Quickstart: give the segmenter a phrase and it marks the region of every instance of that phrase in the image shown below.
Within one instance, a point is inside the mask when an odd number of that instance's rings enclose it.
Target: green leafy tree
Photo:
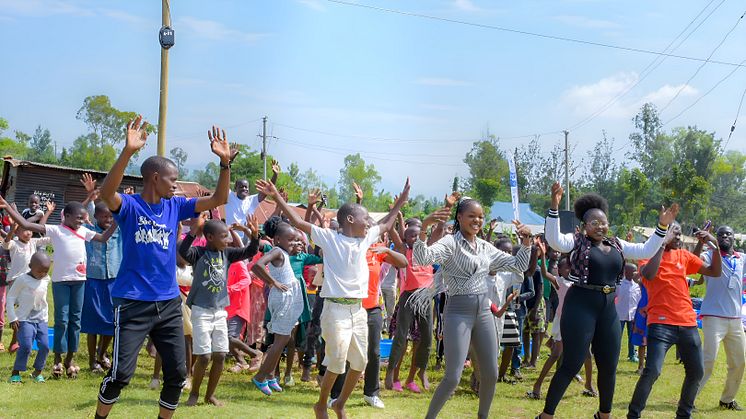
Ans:
[[[204,170],[195,170],[193,171],[191,180],[200,184],[205,187],[212,189],[216,187],[220,169],[217,163],[211,162],[206,165]]]
[[[746,154],[734,150],[730,150],[717,158],[713,166],[713,175],[711,183],[713,189],[710,199],[708,218],[715,220],[721,225],[726,224],[738,230],[742,231],[746,229],[746,212],[742,209],[746,208]]]
[[[173,160],[176,165],[178,169],[180,178],[187,178],[188,174],[188,170],[184,167],[188,158],[188,153],[180,147],[174,147],[169,152],[171,160]]]
[[[613,195],[615,199],[610,200],[610,217],[611,221],[616,227],[615,233],[623,238],[629,230],[633,227],[644,223],[643,216],[645,209],[645,204],[653,185],[639,168],[628,169],[624,167],[619,170],[616,182],[616,193]]]
[[[137,117],[137,113],[133,111],[122,111],[112,106],[109,97],[105,95],[98,95],[86,97],[83,104],[76,114],[76,118],[84,122],[91,132],[96,133],[99,142],[99,146],[106,144],[115,145],[121,142],[125,139],[125,127],[127,123]],[[155,125],[148,125],[147,131],[152,134],[156,131]]]
[[[108,171],[116,160],[118,152],[111,144],[102,145],[96,133],[90,133],[78,137],[69,149],[63,149],[60,159],[60,163],[64,165],[79,168],[104,171]]]
[[[28,153],[27,138],[20,137],[16,134],[17,140],[11,139],[3,134],[9,129],[9,124],[7,120],[1,117],[0,118],[0,157],[11,156],[18,159],[25,159]],[[19,133],[24,135],[23,133]]]
[[[353,182],[357,183],[362,189],[364,193],[363,200],[370,210],[371,206],[376,189],[381,177],[373,164],[366,164],[363,158],[358,154],[353,154],[345,157],[343,167],[340,171],[339,186],[339,196],[345,202],[354,202],[355,196],[352,186]]]
[[[32,161],[43,163],[53,163],[57,162],[57,158],[55,152],[51,135],[48,129],[43,129],[39,124],[30,140],[29,147],[28,159]]]
[[[487,135],[486,139],[474,142],[472,148],[463,159],[469,168],[470,176],[468,180],[469,192],[476,199],[486,208],[491,207],[496,200],[509,200],[509,174],[508,163],[503,152],[499,148],[498,142],[493,136]]]
[[[252,150],[248,145],[239,145],[239,153],[233,162],[231,172],[231,178],[232,182],[243,179],[249,180],[250,189],[254,190],[254,181],[263,177],[263,162],[259,153]]]

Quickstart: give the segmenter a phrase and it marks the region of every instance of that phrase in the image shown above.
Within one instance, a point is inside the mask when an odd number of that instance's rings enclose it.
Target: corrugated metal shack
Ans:
[[[26,208],[28,196],[35,193],[40,196],[43,202],[53,200],[60,211],[66,202],[75,201],[83,201],[87,195],[85,189],[79,181],[83,173],[89,173],[101,184],[108,173],[99,171],[26,161],[5,157],[3,161],[2,180],[0,187],[0,192],[5,199],[10,202],[16,202],[19,210]],[[197,197],[212,193],[212,191],[195,182],[183,182],[178,182],[177,195],[188,197]],[[141,192],[143,183],[141,176],[125,175],[119,191],[123,192],[125,187],[133,187],[136,192]],[[54,224],[61,223],[59,210],[50,216],[49,223]]]

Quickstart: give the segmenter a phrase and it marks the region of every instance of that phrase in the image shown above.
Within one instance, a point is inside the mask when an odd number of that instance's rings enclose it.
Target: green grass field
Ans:
[[[11,385],[8,381],[15,355],[3,352],[0,356],[0,418],[31,417],[70,418],[93,418],[97,393],[102,377],[82,369],[78,379],[49,380],[41,385],[31,382],[26,372],[22,385]],[[177,417],[204,418],[208,417],[301,418],[313,417],[312,406],[318,398],[317,383],[300,383],[300,371],[296,368],[294,375],[297,385],[283,393],[267,397],[254,388],[247,373],[238,374],[224,373],[216,395],[226,405],[220,408],[204,405],[189,408],[182,406],[177,410]],[[362,382],[353,394],[348,404],[348,415],[353,418],[423,418],[432,394],[443,373],[431,370],[428,375],[434,385],[430,392],[415,394],[410,392],[398,393],[382,390],[381,397],[387,406],[385,410],[374,409],[366,405],[362,398]],[[110,418],[156,417],[158,392],[148,389],[153,368],[153,359],[143,350],[140,355],[136,374],[112,412]],[[525,397],[539,371],[524,370],[524,381],[514,385],[498,383],[490,417],[499,418],[532,418],[543,408],[543,401],[530,400]],[[683,366],[676,364],[674,350],[667,357],[662,375],[653,390],[643,417],[673,417],[683,377]],[[715,373],[697,401],[698,411],[694,417],[711,418],[743,418],[746,414],[722,411],[717,407],[726,372],[724,353],[721,349]],[[461,384],[439,416],[445,418],[472,418],[476,416],[478,397],[469,390],[470,369],[465,371]],[[590,418],[597,409],[597,400],[581,396],[583,385],[572,383],[557,411],[558,418]],[[613,415],[624,417],[637,380],[636,363],[627,362],[625,356],[619,364]],[[77,354],[76,361],[82,368],[87,365],[87,352]],[[746,385],[741,388],[737,400],[746,405]],[[44,375],[49,378],[52,359],[50,353]],[[539,368],[548,355],[548,349],[542,348]],[[5,346],[9,346],[10,332],[7,328],[3,339]],[[53,318],[51,286],[49,294],[50,319]],[[410,358],[408,353],[402,372],[408,370]],[[81,348],[86,348],[85,335],[81,335]],[[626,354],[626,342],[623,342],[622,355]],[[186,402],[187,394],[182,394],[181,403]],[[548,386],[548,379],[543,388],[544,393]]]
[[[82,370],[78,380],[50,380],[43,384],[35,384],[26,379],[20,386],[7,383],[15,356],[3,352],[0,356],[0,417],[40,417],[93,418],[96,394],[101,377]],[[203,405],[190,408],[180,407],[176,416],[201,418],[208,417],[303,418],[312,417],[311,406],[319,395],[316,384],[300,383],[298,371],[295,375],[298,385],[281,394],[265,397],[254,389],[247,374],[238,375],[225,372],[216,395],[227,404],[221,408]],[[353,395],[349,403],[348,414],[354,418],[423,418],[432,393],[415,394],[383,391],[381,395],[387,406],[383,411],[367,407],[362,400],[362,391],[360,387]],[[154,361],[143,351],[140,356],[137,373],[110,416],[114,418],[155,417],[157,410],[157,392],[147,389]],[[525,382],[514,385],[498,383],[490,417],[499,418],[530,418],[541,410],[543,402],[528,400],[524,396],[537,372],[524,370]],[[644,417],[673,417],[683,374],[683,366],[676,365],[673,350],[667,359],[662,376],[654,388]],[[717,403],[725,374],[724,356],[720,356],[720,361],[712,379],[698,401],[699,411],[694,417],[713,418],[737,418],[745,415],[718,410]],[[598,400],[581,397],[582,386],[573,382],[557,412],[559,418],[590,418],[595,411]],[[462,383],[441,414],[445,418],[471,418],[475,416],[478,398],[468,390],[468,377],[465,373]],[[616,415],[623,416],[636,382],[635,364],[623,360],[619,366],[614,407]],[[430,375],[435,384],[442,378],[440,373],[431,370]],[[76,359],[80,366],[87,365],[84,352]],[[746,403],[743,387],[739,395],[739,401]],[[4,342],[7,346],[9,339],[7,332]],[[542,355],[542,361],[546,356],[546,350]]]

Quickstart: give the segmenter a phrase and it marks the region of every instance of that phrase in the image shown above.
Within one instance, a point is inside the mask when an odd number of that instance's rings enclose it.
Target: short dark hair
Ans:
[[[338,222],[344,219],[349,215],[353,215],[353,216],[363,209],[361,205],[354,203],[344,203],[339,209],[337,214],[337,218]]]
[[[589,193],[581,196],[574,203],[574,212],[579,221],[584,221],[584,217],[587,212],[593,209],[600,209],[603,213],[608,214],[608,203],[606,199],[599,195],[594,193]]]
[[[214,235],[222,230],[227,228],[226,224],[219,220],[212,219],[206,221],[203,228],[203,234],[205,237],[209,234],[210,235]]]
[[[94,211],[94,215],[103,213],[110,212],[110,210],[107,205],[103,202],[97,202],[99,203],[95,204]]]
[[[158,156],[151,156],[146,159],[141,165],[140,172],[143,177],[146,181],[151,175],[157,172],[165,171],[166,168],[172,168],[176,169],[177,167],[175,163],[169,159],[164,157]]]
[[[69,215],[76,214],[80,212],[85,210],[84,206],[80,202],[76,201],[71,201],[66,204],[63,210],[64,215]]]
[[[264,223],[263,227],[265,235],[270,238],[274,238],[280,234],[284,234],[294,229],[289,223],[279,216],[272,216]]]

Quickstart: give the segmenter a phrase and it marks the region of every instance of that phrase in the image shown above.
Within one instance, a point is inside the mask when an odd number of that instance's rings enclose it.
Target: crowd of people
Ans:
[[[174,197],[179,168],[167,158],[152,156],[142,163],[143,189],[138,193],[120,188],[124,173],[133,155],[147,143],[146,123],[139,117],[128,124],[124,149],[100,186],[88,173],[80,179],[88,194],[86,201],[65,203],[59,226],[46,223],[56,206],[30,195],[23,212],[0,196],[0,208],[8,215],[3,234],[0,336],[8,325],[13,335],[8,351],[16,353],[10,382],[45,381],[49,351],[47,294],[50,281],[54,300],[53,378],[75,377],[81,369],[75,362],[81,332],[87,334],[88,369],[103,374],[95,417],[105,419],[134,375],[143,346],[157,358],[150,388],[161,389],[159,417],[171,418],[183,392],[188,392],[187,407],[203,402],[221,406],[219,383],[228,357],[233,372],[249,371],[255,389],[270,398],[293,387],[296,361],[302,382],[312,381],[314,369],[320,390],[313,408],[316,418],[346,417],[345,406],[362,376],[364,401],[373,408],[386,409],[381,396],[381,340],[384,333],[393,339],[382,385],[390,391],[419,393],[432,389],[427,374],[432,357],[443,372],[424,417],[435,418],[458,387],[466,366],[472,366],[471,387],[478,395],[477,417],[488,418],[497,383],[522,380],[521,368],[541,369],[526,397],[546,402],[538,418],[551,418],[573,379],[584,383],[583,395],[598,398],[597,419],[611,417],[623,331],[627,328],[628,361],[638,363],[639,377],[626,417],[639,418],[669,350],[674,344],[686,374],[675,416],[690,418],[698,394],[711,376],[721,341],[727,354],[727,376],[719,407],[742,411],[735,399],[746,365],[746,337],[742,315],[746,255],[735,250],[734,230],[727,226],[696,231],[698,246],[691,252],[683,248],[677,203],[662,210],[654,233],[643,244],[610,235],[607,201],[596,194],[583,195],[573,203],[579,226],[575,232],[561,234],[558,209],[564,192],[559,184],[553,185],[544,234],[538,235],[515,219],[515,233],[494,235],[495,222],[485,230],[485,212],[479,202],[452,192],[441,208],[424,218],[404,218],[401,211],[409,196],[409,179],[383,218],[374,220],[363,205],[363,191],[355,184],[356,203],[345,203],[335,212],[324,211],[321,193],[310,190],[305,216],[287,202],[287,196],[276,185],[279,164],[273,163],[273,178],[255,180],[256,194],[250,195],[250,180],[240,178],[230,190],[231,164],[238,151],[228,143],[225,132],[215,127],[208,132],[212,152],[220,159],[220,174],[214,194],[197,198]],[[697,273],[708,288],[700,310],[704,340],[700,336],[689,290]],[[266,197],[275,202],[275,213],[260,226],[255,213]],[[411,342],[411,366],[403,385],[399,371]],[[551,353],[542,366],[537,363],[545,337]],[[34,343],[38,347],[30,376],[24,376]],[[545,397],[541,388],[555,366]],[[214,209],[224,205],[224,217]]]

